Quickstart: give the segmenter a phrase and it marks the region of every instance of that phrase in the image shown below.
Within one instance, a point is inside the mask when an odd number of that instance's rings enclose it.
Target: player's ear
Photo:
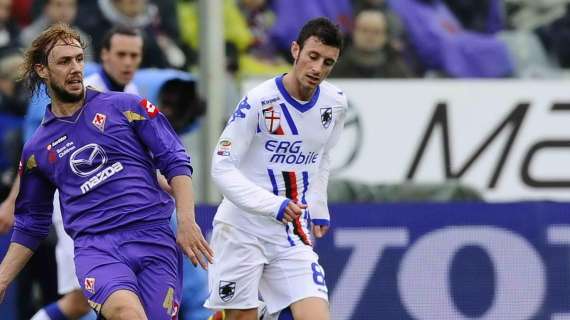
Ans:
[[[295,41],[293,41],[291,45],[291,54],[294,61],[295,61],[295,63],[298,58],[300,52],[300,48],[299,44]]]
[[[34,69],[37,74],[40,78],[45,79],[48,77],[48,70],[46,65],[40,64],[39,63],[34,65]]]
[[[104,49],[101,49],[100,55],[101,61],[106,61],[108,57],[109,53],[109,49],[108,51],[106,48],[102,48]]]

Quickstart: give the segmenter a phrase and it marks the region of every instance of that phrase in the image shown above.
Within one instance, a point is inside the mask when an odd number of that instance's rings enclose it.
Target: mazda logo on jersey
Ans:
[[[93,174],[98,171],[107,163],[108,159],[106,154],[102,147],[96,144],[92,143],[84,146],[73,152],[70,158],[69,163],[72,170],[76,175],[83,177],[91,176]]]

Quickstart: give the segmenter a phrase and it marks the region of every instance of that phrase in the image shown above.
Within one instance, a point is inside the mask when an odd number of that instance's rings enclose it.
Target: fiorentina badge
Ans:
[[[98,128],[101,132],[104,132],[104,129],[106,117],[104,114],[98,113],[97,113],[94,118],[92,122],[94,126]]]
[[[91,293],[95,293],[95,278],[91,277],[87,277],[89,278],[85,278],[84,285],[84,289],[89,292]]]

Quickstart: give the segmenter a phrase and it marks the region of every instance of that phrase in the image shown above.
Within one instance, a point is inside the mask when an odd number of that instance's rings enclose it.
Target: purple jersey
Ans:
[[[65,231],[75,240],[84,235],[95,235],[169,222],[174,206],[172,198],[158,186],[156,174],[157,168],[168,180],[177,175],[192,175],[190,160],[180,140],[166,119],[151,102],[135,95],[116,92],[103,93],[86,88],[85,104],[71,117],[54,117],[49,105],[41,125],[30,140],[25,144],[20,165],[21,184],[16,206],[14,232],[11,240],[34,250],[42,239],[47,235],[51,220],[53,195],[55,188],[59,189]]]

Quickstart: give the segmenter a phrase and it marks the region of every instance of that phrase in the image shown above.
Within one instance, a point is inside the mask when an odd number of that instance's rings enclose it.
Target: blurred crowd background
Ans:
[[[287,71],[291,64],[290,45],[305,20],[318,16],[327,16],[341,26],[346,38],[344,52],[331,77],[336,78],[387,78],[392,79],[485,78],[563,79],[570,75],[570,0],[223,0],[223,12],[227,84],[227,114],[240,99],[240,83],[247,77],[269,77]],[[79,30],[87,43],[87,59],[93,66],[99,63],[103,34],[114,26],[126,26],[140,30],[144,40],[142,68],[163,74],[158,84],[156,74],[139,81],[139,87],[158,86],[155,102],[161,109],[168,105],[174,128],[182,134],[194,131],[209,105],[198,97],[197,90],[200,45],[199,0],[0,0],[0,199],[5,199],[15,175],[22,145],[22,123],[32,99],[17,78],[23,50],[48,26],[56,22],[70,23]],[[179,78],[187,82],[163,84],[171,78]],[[19,310],[41,306],[41,301],[29,304]],[[43,261],[53,261],[53,257],[41,256]],[[44,298],[49,300],[54,293],[44,293]]]
[[[288,49],[303,22],[315,16],[327,16],[340,25],[346,37],[345,50],[331,77],[346,78],[566,78],[570,66],[570,1],[566,0],[260,0],[222,0],[227,78],[227,110],[232,110],[240,95],[240,80],[250,76],[272,76],[286,71],[293,60]],[[144,37],[143,68],[175,69],[193,74],[197,73],[199,62],[199,0],[0,0],[0,147],[0,196],[5,195],[12,180],[19,155],[18,131],[29,104],[30,96],[16,80],[17,66],[22,59],[21,53],[41,31],[54,22],[67,22],[79,29],[87,43],[88,61],[99,63],[103,35],[114,26],[121,25],[139,29]],[[179,103],[178,108],[200,108],[196,112],[177,110],[176,116],[179,132],[204,113],[205,105],[196,102],[195,87],[174,86],[168,95],[176,97],[180,91],[190,92],[194,103]]]

